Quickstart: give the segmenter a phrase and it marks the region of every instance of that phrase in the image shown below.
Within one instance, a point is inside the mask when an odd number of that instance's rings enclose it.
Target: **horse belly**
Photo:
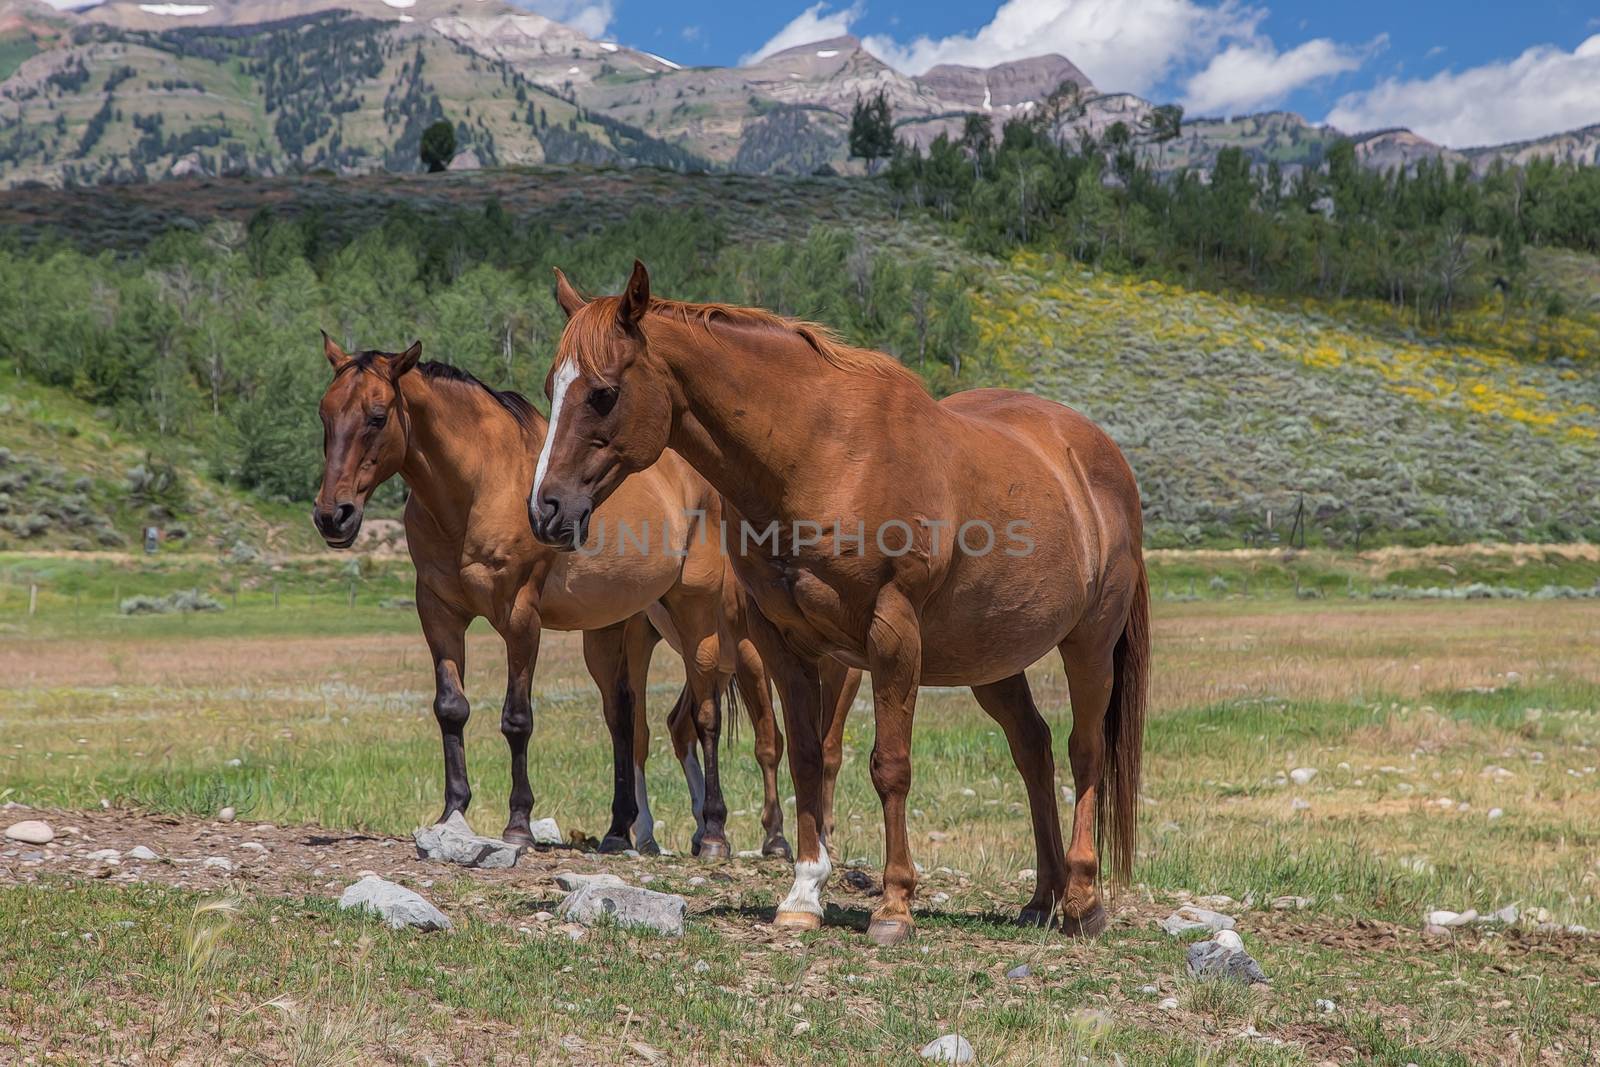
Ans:
[[[923,683],[937,685],[970,685],[990,683],[1017,674],[1055,649],[1082,617],[1092,591],[1073,560],[1017,558],[979,569],[969,560],[924,608],[922,619]]]
[[[602,628],[622,621],[643,610],[670,590],[677,581],[681,560],[654,552],[624,556],[599,555],[587,557],[574,553],[563,554],[552,568],[542,592],[539,612],[542,625],[555,630],[586,630]]]

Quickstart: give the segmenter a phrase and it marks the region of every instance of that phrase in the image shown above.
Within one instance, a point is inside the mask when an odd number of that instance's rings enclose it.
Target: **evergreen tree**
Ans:
[[[865,102],[858,97],[853,107],[849,137],[850,158],[860,158],[866,161],[868,175],[875,173],[879,161],[890,156],[894,148],[894,138],[891,111],[884,92],[880,91],[871,99]]]
[[[456,154],[457,142],[455,129],[448,120],[441,119],[429,125],[423,132],[420,145],[420,158],[430,173],[444,172]]]

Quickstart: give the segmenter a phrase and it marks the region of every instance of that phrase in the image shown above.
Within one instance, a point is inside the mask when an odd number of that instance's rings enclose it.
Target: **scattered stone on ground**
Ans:
[[[1318,772],[1315,768],[1305,767],[1301,767],[1293,769],[1289,773],[1289,778],[1294,784],[1303,786],[1309,784],[1316,776]]]
[[[697,974],[703,974],[707,973],[711,970],[711,966],[705,959],[697,959],[692,967],[692,971]]]
[[[1303,910],[1310,907],[1313,902],[1312,898],[1300,896],[1287,895],[1273,898],[1271,905],[1272,910],[1284,911]]]
[[[53,841],[56,835],[48,823],[41,820],[24,820],[10,825],[3,834],[7,839],[29,844],[47,844]]]
[[[921,1058],[932,1062],[962,1064],[969,1063],[975,1059],[974,1050],[965,1037],[955,1034],[945,1034],[926,1045],[918,1052]]]
[[[1157,1004],[1159,1009],[1165,1011],[1170,1011],[1177,1010],[1179,1006],[1179,1001],[1175,998],[1169,997],[1162,1000]]]
[[[158,855],[154,851],[143,845],[138,845],[128,850],[124,855],[125,858],[143,861],[154,861],[158,859]]]
[[[1111,1028],[1112,1022],[1111,1016],[1103,1010],[1090,1008],[1082,1008],[1073,1012],[1069,1019],[1070,1023],[1076,1028],[1092,1036],[1097,1036],[1103,1034]]]
[[[534,842],[539,845],[556,846],[566,844],[555,818],[544,818],[531,821],[529,829]]]
[[[1291,802],[1290,807],[1292,812],[1308,811],[1311,807],[1310,803],[1303,798],[1295,797]]]
[[[1017,980],[1026,979],[1033,974],[1031,967],[1025,963],[1012,968],[1006,972],[1006,978],[1012,980]]]
[[[1187,932],[1204,930],[1210,932],[1233,929],[1236,924],[1233,918],[1222,913],[1187,904],[1181,906],[1173,913],[1159,923],[1160,928],[1173,936],[1179,936]]]
[[[339,899],[341,909],[364,909],[375,913],[396,929],[411,927],[423,930],[450,930],[451,922],[441,911],[416,892],[376,876],[369,875],[347,888]]]
[[[876,884],[870,875],[858,869],[849,869],[842,875],[842,882],[851,888],[864,893],[873,893],[877,888]]]
[[[1336,1009],[1336,1004],[1331,1000],[1319,998],[1315,1002],[1315,1006],[1318,1011],[1324,1014],[1332,1014]]]
[[[484,837],[474,833],[460,811],[454,813],[443,823],[416,829],[413,835],[419,857],[471,867],[498,869],[509,868],[515,865],[523,847],[495,838]]]
[[[683,934],[688,902],[683,897],[624,885],[616,886],[590,884],[573,891],[562,903],[559,910],[561,916],[589,927],[606,918],[624,926],[652,929],[671,936]]]
[[[554,881],[559,888],[568,893],[574,892],[588,885],[623,886],[627,884],[623,879],[613,873],[605,872],[589,874],[562,871],[555,874]]]
[[[1186,953],[1186,961],[1191,975],[1197,978],[1212,977],[1229,979],[1252,984],[1265,983],[1269,981],[1257,962],[1240,948],[1234,948],[1214,940],[1191,944]]]
[[[204,867],[228,872],[234,870],[234,864],[225,857],[215,856],[205,857],[203,864]]]
[[[1437,910],[1427,913],[1425,919],[1426,925],[1448,928],[1470,925],[1478,918],[1478,913],[1471,908],[1466,911],[1459,913],[1446,910]]]
[[[224,823],[232,823],[236,817],[236,809],[230,806],[225,806],[218,811],[217,818],[218,821]]]
[[[86,860],[111,864],[118,864],[122,858],[122,853],[115,849],[107,848],[90,852],[85,856]]]

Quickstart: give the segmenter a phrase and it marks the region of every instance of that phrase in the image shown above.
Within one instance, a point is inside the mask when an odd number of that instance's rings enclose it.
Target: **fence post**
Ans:
[[[29,617],[33,617],[36,613],[38,588],[37,584],[30,583],[28,613]]]
[[[349,584],[348,597],[348,610],[353,611],[355,606],[356,596],[356,583],[352,580]]]
[[[274,609],[279,607],[279,588],[277,580],[274,578],[272,585],[273,605]]]

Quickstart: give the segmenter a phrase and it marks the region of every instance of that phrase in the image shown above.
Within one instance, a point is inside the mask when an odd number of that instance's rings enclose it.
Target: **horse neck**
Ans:
[[[826,480],[828,472],[820,468],[816,458],[827,454],[814,436],[824,428],[847,426],[853,412],[873,403],[873,393],[892,384],[829,364],[801,336],[760,328],[713,321],[693,327],[668,320],[652,336],[652,348],[669,364],[683,402],[669,442],[747,521],[763,526],[772,520],[787,521],[798,516],[789,512],[805,494],[807,475]]]
[[[432,380],[415,373],[402,377],[402,392],[409,422],[407,452],[400,471],[419,506],[431,514],[444,530],[462,526],[485,485],[486,460],[500,453],[499,439],[515,426],[510,417],[474,394],[482,392]]]

